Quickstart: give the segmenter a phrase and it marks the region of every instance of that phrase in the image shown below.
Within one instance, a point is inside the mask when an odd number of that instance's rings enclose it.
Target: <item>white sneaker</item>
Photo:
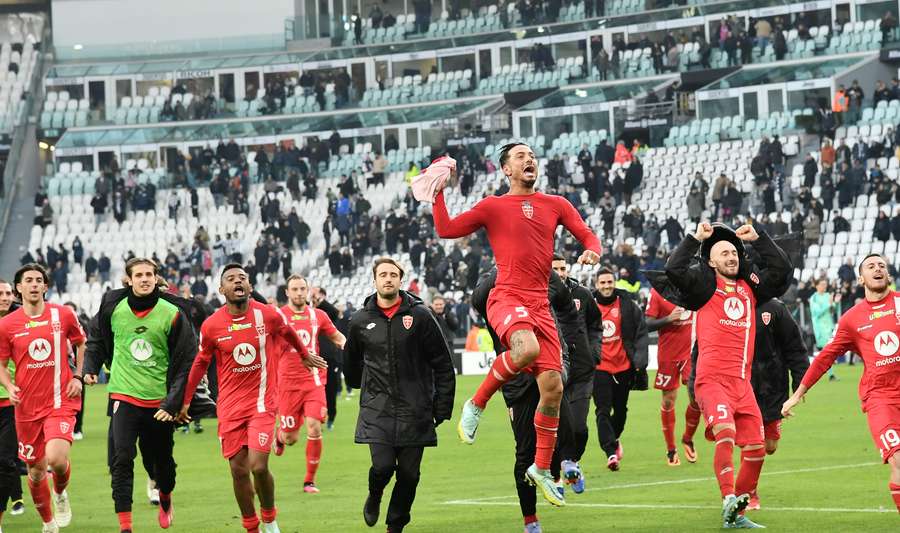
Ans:
[[[84,436],[82,432],[77,432],[73,433],[73,440],[78,441],[79,441],[83,440]]]
[[[156,488],[156,484],[154,480],[148,478],[147,483],[147,496],[149,500],[151,505],[159,505],[160,498],[159,494],[159,490]]]
[[[56,520],[56,524],[59,527],[66,527],[71,523],[72,513],[68,496],[67,491],[64,490],[61,494],[53,494],[55,506],[54,516]]]
[[[261,522],[261,533],[280,533],[280,530],[277,524],[277,520],[269,523]]]
[[[55,520],[51,520],[50,522],[43,523],[42,533],[59,533],[59,526]]]

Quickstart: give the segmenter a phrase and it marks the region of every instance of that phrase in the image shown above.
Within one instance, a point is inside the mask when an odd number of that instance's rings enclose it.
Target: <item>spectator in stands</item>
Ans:
[[[392,27],[396,24],[396,19],[389,11],[382,20],[381,26],[386,29]]]
[[[846,172],[839,172],[835,186],[838,193],[838,205],[840,209],[850,206],[852,204],[855,194],[855,188]]]
[[[890,187],[886,184],[882,183],[877,186],[876,193],[876,201],[878,206],[881,207],[893,201],[894,194],[893,185],[892,183]]]
[[[759,47],[760,53],[761,56],[765,54],[765,49],[768,45],[772,32],[772,26],[766,19],[760,18],[753,26],[756,31],[756,43]]]
[[[594,65],[597,69],[597,75],[600,80],[606,80],[609,69],[609,56],[603,48],[604,47],[600,47],[600,49],[594,57]]]
[[[363,44],[362,37],[362,20],[359,11],[355,10],[351,18],[353,26],[354,38],[354,44],[359,45]]]
[[[628,166],[625,173],[624,186],[623,191],[626,205],[630,205],[633,192],[639,189],[643,178],[643,167],[638,157],[634,156],[633,160]]]
[[[93,210],[95,225],[95,233],[100,225],[104,220],[107,206],[107,201],[106,196],[102,195],[97,191],[92,198],[90,204]]]
[[[695,224],[699,223],[703,212],[703,203],[704,199],[702,194],[698,188],[692,187],[689,192],[687,199],[687,207],[689,219]]]
[[[875,221],[873,232],[873,237],[881,241],[886,242],[891,239],[892,229],[891,220],[884,211],[880,211]]]
[[[680,58],[680,52],[677,45],[673,45],[668,48],[665,56],[666,60],[666,65],[668,69],[673,72],[677,72],[679,68]]]
[[[341,276],[346,278],[353,276],[354,264],[354,260],[349,247],[343,247],[340,257],[341,272]]]
[[[885,43],[889,42],[892,31],[897,27],[897,20],[890,11],[886,11],[884,15],[881,19],[879,27],[882,33],[882,42]]]
[[[848,104],[847,111],[847,120],[851,123],[855,124],[861,117],[863,103],[865,96],[863,89],[860,86],[858,80],[853,80],[849,89],[847,89],[846,94]]]
[[[835,187],[830,175],[824,175],[821,184],[820,197],[823,207],[827,210],[833,209],[834,199],[836,192]]]
[[[808,153],[804,162],[803,168],[804,180],[803,185],[808,188],[812,188],[816,183],[816,178],[818,174],[818,166],[812,154],[813,153]]]
[[[832,218],[833,228],[834,233],[837,234],[843,232],[849,232],[851,228],[849,221],[841,215],[840,210],[833,210]]]
[[[103,251],[98,261],[98,271],[100,278],[102,284],[108,283],[110,279],[111,261]]]
[[[299,79],[299,86],[302,88],[304,96],[309,96],[313,94],[316,84],[316,80],[313,74],[309,71],[303,71]]]
[[[821,220],[817,214],[811,210],[805,215],[803,222],[803,231],[804,241],[807,247],[818,243],[821,236]]]
[[[384,177],[388,164],[387,160],[380,151],[375,151],[375,157],[372,168],[372,177],[368,184],[371,185],[384,184]]]
[[[369,13],[369,17],[371,20],[371,28],[376,29],[380,27],[383,16],[383,14],[378,4],[377,3],[373,3]]]
[[[849,101],[846,95],[846,91],[844,85],[840,84],[833,98],[832,106],[832,110],[834,114],[837,126],[842,126],[845,122],[845,114],[849,106]]]
[[[877,107],[878,103],[882,101],[888,102],[891,98],[891,92],[882,80],[878,80],[873,94],[873,107]]]
[[[424,34],[428,32],[432,11],[431,0],[414,0],[413,2],[415,18],[415,27],[414,32],[418,34]]]
[[[822,165],[822,169],[823,173],[831,173],[836,161],[836,151],[830,139],[824,139],[820,151],[820,158]]]
[[[430,307],[434,316],[438,323],[443,334],[444,339],[448,346],[449,351],[452,353],[453,349],[453,342],[459,328],[459,322],[455,314],[448,305],[444,297],[438,294],[432,298]]]
[[[617,143],[614,154],[614,158],[613,163],[620,165],[624,165],[632,160],[632,156],[630,151],[626,147],[624,141],[620,140]]]
[[[783,151],[783,147],[778,135],[774,135],[772,141],[768,147],[768,157],[769,163],[772,167],[775,173],[783,174],[784,170],[785,155]]]

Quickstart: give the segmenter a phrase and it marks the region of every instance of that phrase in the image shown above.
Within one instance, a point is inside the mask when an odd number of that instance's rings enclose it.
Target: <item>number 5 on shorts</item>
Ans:
[[[728,417],[727,405],[725,404],[718,404],[717,407],[717,411],[719,414],[718,419],[721,420],[727,419]]]
[[[518,318],[524,318],[528,317],[528,312],[527,310],[524,306],[520,306],[515,308],[516,313]]]

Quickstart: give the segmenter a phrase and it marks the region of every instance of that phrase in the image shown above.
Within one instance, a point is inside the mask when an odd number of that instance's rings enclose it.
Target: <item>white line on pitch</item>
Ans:
[[[567,502],[566,507],[579,507],[623,509],[663,509],[686,510],[720,510],[722,506],[712,505],[686,505],[664,504],[620,504],[598,503],[571,503]],[[825,508],[803,507],[773,507],[765,506],[763,511],[788,512],[818,512],[841,513],[895,513],[895,509],[849,508]],[[454,501],[443,502],[448,505],[499,506],[518,506],[518,502],[487,502],[476,500],[454,500]],[[540,505],[546,505],[542,501]]]
[[[703,477],[699,478],[690,478],[670,480],[613,485],[587,488],[585,491],[598,491],[648,487],[653,486],[670,485],[714,481],[716,477]],[[770,472],[764,470],[760,475],[767,476],[790,475],[794,474],[846,469],[878,465],[883,464],[879,462],[862,463],[816,467]],[[508,499],[518,497],[515,495],[504,495],[472,499],[450,501],[445,503],[465,502],[468,504],[476,502],[486,502],[490,501]]]

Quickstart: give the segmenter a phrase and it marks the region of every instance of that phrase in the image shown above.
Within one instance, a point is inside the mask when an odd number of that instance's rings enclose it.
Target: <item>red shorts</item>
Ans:
[[[311,380],[308,386],[291,390],[279,390],[278,411],[281,429],[290,433],[298,430],[303,423],[303,417],[312,418],[324,422],[327,417],[327,403],[324,385],[316,386]]]
[[[890,457],[900,452],[900,405],[896,404],[873,405],[867,409],[866,413],[869,427],[876,446],[879,450],[883,461],[887,463]]]
[[[562,351],[555,322],[551,313],[548,297],[536,298],[513,293],[507,290],[494,288],[491,292],[487,304],[488,321],[503,343],[508,347],[510,343],[508,338],[512,331],[526,327],[534,332],[540,347],[540,353],[535,361],[528,367],[522,370],[537,375],[548,370],[562,371]]]
[[[688,383],[691,370],[691,363],[690,359],[676,361],[659,361],[654,388],[666,391],[678,389],[680,385]]]
[[[762,418],[751,386],[748,380],[727,376],[721,376],[711,380],[707,380],[695,384],[695,392],[696,398],[706,421],[706,438],[711,441],[715,440],[712,431],[713,426],[720,424],[733,424],[736,429],[735,444],[740,447],[748,445],[763,444],[765,437]]]
[[[223,456],[228,460],[241,451],[244,447],[264,453],[269,453],[274,437],[275,415],[269,412],[257,413],[251,416],[233,420],[226,420],[220,419],[218,431]]]
[[[770,421],[764,424],[764,437],[766,441],[771,440],[776,441],[780,440],[781,435],[782,419]]]
[[[75,415],[55,414],[44,419],[27,422],[16,420],[16,431],[18,439],[18,452],[19,458],[29,465],[39,462],[45,455],[46,443],[57,438],[72,443],[75,423],[76,419]]]

